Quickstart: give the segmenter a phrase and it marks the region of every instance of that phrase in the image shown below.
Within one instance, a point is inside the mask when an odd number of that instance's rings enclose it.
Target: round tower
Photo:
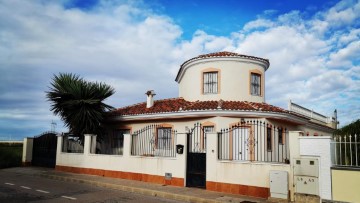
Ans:
[[[209,54],[201,55],[186,61],[182,64],[175,80],[175,81],[179,83],[179,96],[189,101],[206,101],[215,100],[240,101],[261,102],[265,102],[265,71],[269,68],[270,62],[266,59],[229,52],[218,52]]]

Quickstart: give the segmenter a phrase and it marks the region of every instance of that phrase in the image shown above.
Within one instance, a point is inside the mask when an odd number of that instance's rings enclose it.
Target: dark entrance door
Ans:
[[[33,144],[33,148],[32,165],[35,166],[39,166],[46,167],[55,168],[56,161],[56,157],[57,139],[56,134],[52,132],[48,132],[36,137],[34,137]]]
[[[187,135],[187,162],[186,185],[188,187],[193,187],[206,188],[206,140],[204,130],[202,126],[198,122],[191,131]]]

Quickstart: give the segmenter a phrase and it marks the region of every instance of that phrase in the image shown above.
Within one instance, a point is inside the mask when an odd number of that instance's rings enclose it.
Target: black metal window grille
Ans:
[[[218,92],[218,72],[206,72],[204,73],[203,74],[203,83],[204,81],[203,88],[204,94],[217,94]]]
[[[164,127],[160,125],[154,125],[156,124],[147,126],[140,130],[134,132],[131,136],[131,155],[140,156],[147,156],[168,157],[176,157],[176,138],[177,134],[176,131],[169,128]]]
[[[288,138],[289,134],[286,128],[277,127],[273,125],[268,125],[268,123],[260,120],[245,120],[238,123],[230,128],[222,129],[218,133],[218,160],[248,161],[267,162],[284,163],[289,163],[289,159]],[[279,138],[283,140],[281,144],[278,136],[272,136],[271,139],[267,139],[270,131],[272,135],[277,135],[281,130],[282,132],[283,138]],[[272,150],[268,150],[269,144],[270,141]]]
[[[251,74],[251,95],[260,96],[261,94],[261,76],[260,74],[252,73]]]
[[[157,128],[157,148],[160,149],[171,149],[172,141],[172,129],[170,128]]]

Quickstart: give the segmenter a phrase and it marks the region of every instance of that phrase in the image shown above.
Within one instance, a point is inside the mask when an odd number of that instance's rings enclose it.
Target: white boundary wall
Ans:
[[[300,156],[312,156],[319,157],[320,162],[319,175],[319,185],[320,197],[323,199],[332,200],[331,181],[331,153],[330,148],[331,136],[322,136],[320,137],[299,137],[300,149]]]
[[[150,175],[165,176],[165,173],[171,173],[172,177],[181,178],[185,178],[186,164],[186,150],[185,146],[186,140],[186,135],[182,134],[178,134],[176,143],[184,145],[184,154],[176,154],[176,157],[156,157],[130,156],[131,144],[130,134],[124,135],[123,155],[115,155],[93,154],[90,153],[90,149],[91,137],[94,135],[85,135],[84,148],[84,153],[67,153],[61,152],[62,146],[62,136],[58,136],[57,149],[57,154],[56,165],[83,168],[88,168],[135,173],[148,174]]]

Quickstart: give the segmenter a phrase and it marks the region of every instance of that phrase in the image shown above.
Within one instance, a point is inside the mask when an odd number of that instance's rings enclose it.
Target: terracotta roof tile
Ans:
[[[222,57],[239,57],[244,58],[255,59],[263,61],[267,63],[269,63],[269,60],[267,59],[262,58],[253,56],[245,55],[232,52],[224,51],[220,52],[218,52],[206,54],[203,54],[196,57],[194,57],[184,62],[181,66],[181,67],[188,62],[197,59],[207,58]]]
[[[150,108],[146,108],[146,102],[141,103],[117,109],[109,113],[112,115],[133,115],[150,114],[170,112],[187,111],[215,110],[217,109],[228,110],[237,110],[252,111],[275,112],[284,113],[289,112],[281,108],[264,103],[259,103],[243,101],[195,101],[193,102],[187,101],[182,98],[173,98],[169,99],[159,100],[154,101],[154,106]]]

